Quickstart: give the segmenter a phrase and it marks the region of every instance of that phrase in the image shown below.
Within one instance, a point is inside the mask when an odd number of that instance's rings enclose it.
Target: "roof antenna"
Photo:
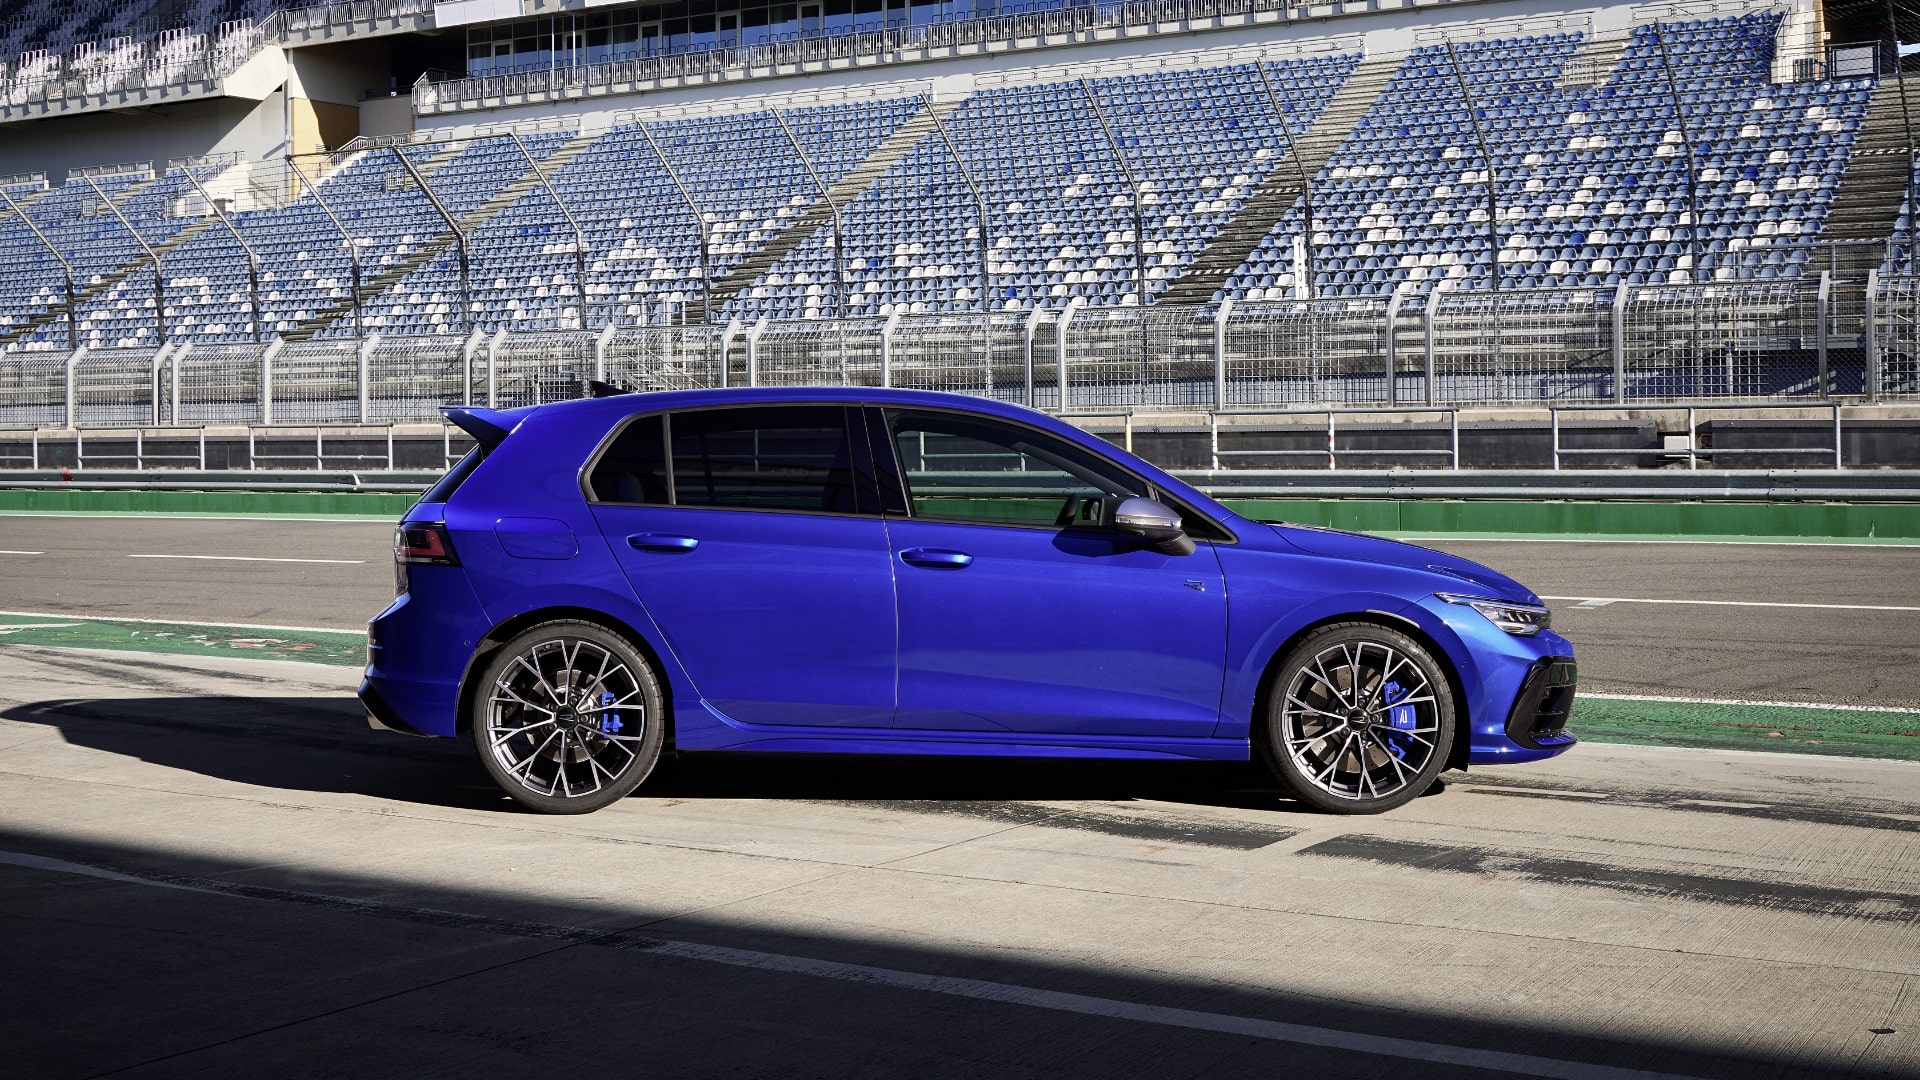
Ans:
[[[629,394],[637,392],[618,385],[590,378],[587,382],[589,392],[588,396],[592,398],[601,398]]]

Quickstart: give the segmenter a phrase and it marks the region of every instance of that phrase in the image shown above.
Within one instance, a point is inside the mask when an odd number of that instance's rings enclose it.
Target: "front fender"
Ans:
[[[1418,604],[1390,593],[1368,591],[1324,594],[1305,597],[1275,613],[1272,609],[1243,629],[1230,615],[1228,680],[1223,693],[1221,716],[1214,733],[1216,738],[1250,738],[1254,708],[1268,670],[1289,644],[1313,626],[1344,620],[1370,619],[1416,628],[1431,637],[1453,660],[1457,641],[1434,633],[1424,620],[1413,616]],[[1230,584],[1230,596],[1239,601]]]

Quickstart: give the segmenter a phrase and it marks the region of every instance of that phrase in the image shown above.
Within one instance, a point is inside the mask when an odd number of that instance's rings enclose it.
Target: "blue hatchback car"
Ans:
[[[624,797],[673,749],[1178,760],[1262,760],[1299,801],[1336,813],[1380,813],[1418,796],[1448,767],[1543,759],[1567,750],[1576,664],[1538,597],[1503,574],[1433,550],[1344,532],[1249,520],[1142,460],[1067,424],[1017,406],[950,394],[856,388],[686,390],[601,397],[508,411],[448,409],[479,444],[406,514],[395,535],[397,599],[369,623],[369,662],[360,695],[375,726],[416,734],[471,737],[487,770],[511,797],[541,812],[585,813]]]

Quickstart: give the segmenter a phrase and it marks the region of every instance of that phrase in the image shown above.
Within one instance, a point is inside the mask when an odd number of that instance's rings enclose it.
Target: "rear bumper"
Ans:
[[[403,734],[425,737],[425,733],[417,730],[407,723],[384,699],[370,678],[364,678],[356,694],[366,710],[369,726],[377,730],[385,730]]]

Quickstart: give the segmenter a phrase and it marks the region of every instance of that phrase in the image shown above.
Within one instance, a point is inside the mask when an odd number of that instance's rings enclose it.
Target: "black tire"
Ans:
[[[594,623],[567,620],[542,623],[515,636],[489,657],[471,696],[470,729],[482,764],[497,784],[518,803],[546,814],[581,814],[595,811],[626,796],[648,777],[658,762],[663,744],[665,717],[658,676],[642,654],[626,638]]]
[[[1446,766],[1456,732],[1456,706],[1446,674],[1425,646],[1402,632],[1373,623],[1347,622],[1320,627],[1301,642],[1279,663],[1267,695],[1260,749],[1268,767],[1296,799],[1321,810],[1341,814],[1374,814],[1394,809],[1426,792]]]

